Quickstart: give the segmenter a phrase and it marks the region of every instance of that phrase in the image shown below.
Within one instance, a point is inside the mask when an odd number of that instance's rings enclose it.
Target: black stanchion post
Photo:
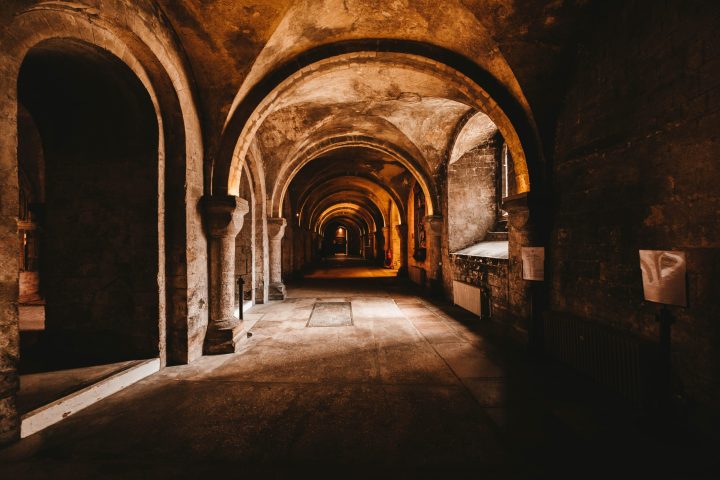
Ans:
[[[243,293],[244,281],[240,275],[237,280],[237,289],[239,301],[238,300],[239,308],[239,320],[243,320],[244,313],[243,309],[244,305],[244,291]]]
[[[656,316],[659,326],[659,357],[658,361],[659,373],[658,383],[659,393],[659,401],[661,409],[665,410],[670,406],[672,394],[672,371],[671,360],[672,356],[671,349],[671,327],[674,322],[674,318],[667,306],[663,306],[660,311]]]
[[[544,304],[542,300],[540,289],[542,288],[541,282],[533,281],[530,286],[530,314],[529,337],[530,351],[537,355],[544,355],[544,321],[543,316],[544,308]]]

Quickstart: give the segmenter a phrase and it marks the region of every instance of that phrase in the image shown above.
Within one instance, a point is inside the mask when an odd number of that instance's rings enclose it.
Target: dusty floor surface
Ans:
[[[421,298],[405,282],[392,278],[368,278],[363,269],[356,272],[364,278],[336,278],[331,264],[315,278],[290,286],[288,300],[255,306],[245,317],[255,322],[252,336],[239,354],[205,357],[190,365],[170,367],[40,433],[0,452],[0,479],[51,478],[206,478],[222,474],[232,478],[296,478],[307,475],[359,478],[369,474],[382,477],[579,478],[712,478],[713,461],[706,446],[689,438],[658,437],[639,427],[638,417],[613,398],[560,367],[533,359],[524,350],[493,339],[481,322],[455,308]],[[307,327],[315,302],[351,302],[352,326]]]

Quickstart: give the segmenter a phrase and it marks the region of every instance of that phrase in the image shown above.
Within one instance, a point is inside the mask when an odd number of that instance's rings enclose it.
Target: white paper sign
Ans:
[[[686,252],[678,251],[646,250],[640,250],[639,252],[642,275],[644,296],[645,300],[665,304],[687,306],[686,293]]]
[[[540,281],[544,280],[544,247],[522,247],[521,252],[523,267],[523,280]]]

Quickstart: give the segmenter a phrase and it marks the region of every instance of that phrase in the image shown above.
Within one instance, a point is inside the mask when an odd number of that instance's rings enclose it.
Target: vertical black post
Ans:
[[[483,320],[491,320],[491,289],[486,285],[481,286],[481,308],[480,306],[481,313],[480,318]]]
[[[539,355],[544,354],[544,304],[541,289],[543,287],[542,282],[536,281],[532,281],[530,287],[530,314],[529,337],[529,346],[532,353]]]
[[[671,337],[671,327],[674,322],[674,319],[667,306],[663,306],[655,318],[659,324],[659,332],[658,385],[659,405],[661,409],[665,410],[669,407],[672,394]]]
[[[239,308],[239,319],[243,321],[244,310],[243,312],[244,302],[244,290],[243,292],[244,282],[242,276],[239,276],[237,280],[237,293]]]

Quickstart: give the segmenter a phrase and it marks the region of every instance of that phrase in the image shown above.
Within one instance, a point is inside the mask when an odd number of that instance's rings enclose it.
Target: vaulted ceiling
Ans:
[[[158,0],[186,51],[197,83],[207,142],[211,145],[218,140],[213,133],[220,130],[231,110],[255,84],[276,67],[299,53],[320,45],[355,39],[391,38],[431,43],[461,54],[491,72],[538,115],[543,113],[563,86],[560,76],[567,70],[568,55],[574,52],[574,41],[592,12],[591,0],[445,0],[441,2],[405,0]],[[388,84],[382,97],[387,100],[398,99],[404,92],[413,93],[413,89],[402,85],[393,93],[393,84]],[[325,92],[307,92],[306,101],[318,100],[329,108]],[[356,98],[345,97],[340,108],[366,108],[356,105]],[[318,113],[309,107],[300,115],[312,118]],[[376,107],[381,110],[392,107],[386,104]]]
[[[412,183],[418,180],[425,190],[432,210],[432,177],[445,160],[458,157],[499,127],[504,133],[502,121],[498,126],[479,109],[474,96],[452,71],[439,74],[419,61],[399,54],[348,56],[342,46],[336,53],[342,60],[301,70],[261,98],[253,100],[258,106],[249,132],[244,126],[234,151],[242,163],[250,149],[264,172],[270,215],[296,215],[312,229],[339,200],[354,204],[380,227],[393,207],[402,216]],[[590,13],[589,0],[447,0],[442,2],[361,0],[158,0],[179,36],[196,80],[207,151],[211,157],[236,110],[254,93],[254,88],[298,55],[321,46],[376,39],[409,41],[440,47],[470,60],[486,71],[506,89],[529,118],[544,113],[547,104],[555,101],[562,82],[548,80],[561,75],[584,19]],[[238,164],[231,173],[231,186],[241,174]],[[337,210],[337,215],[353,215],[347,208]]]

